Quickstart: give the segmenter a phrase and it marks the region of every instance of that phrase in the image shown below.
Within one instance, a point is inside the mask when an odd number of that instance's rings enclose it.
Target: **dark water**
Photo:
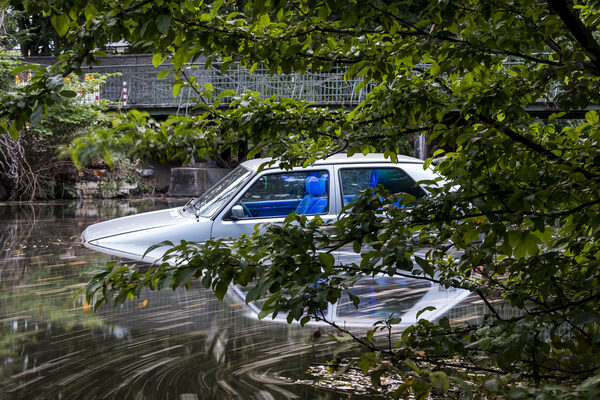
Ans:
[[[132,213],[168,207],[166,203],[107,202],[22,205],[0,205],[0,399],[88,399],[105,398],[128,399],[277,399],[281,398],[324,399],[347,398],[352,394],[307,384],[312,378],[307,372],[308,366],[328,361],[332,352],[330,345],[312,341],[314,328],[257,320],[250,315],[247,307],[232,297],[220,302],[209,292],[195,284],[190,291],[145,292],[142,297],[117,308],[104,306],[94,314],[82,295],[73,297],[86,281],[86,270],[106,265],[112,258],[82,247],[79,236],[84,227],[95,222]]]
[[[233,295],[219,302],[212,293],[195,284],[190,290],[143,292],[141,297],[116,308],[103,305],[95,314],[82,295],[75,295],[88,279],[87,271],[95,267],[103,267],[115,259],[81,246],[79,236],[85,227],[96,222],[130,214],[179,205],[156,201],[126,202],[87,202],[16,205],[0,204],[0,399],[219,399],[317,399],[380,398],[367,382],[357,382],[360,372],[347,382],[325,383],[309,371],[322,367],[339,348],[326,341],[328,331],[324,327],[289,325],[281,321],[257,320],[251,309]],[[471,295],[401,278],[382,277],[363,280],[351,291],[362,300],[360,310],[354,310],[347,295],[338,304],[329,306],[328,316],[340,325],[363,329],[392,312],[401,317],[405,326],[415,320],[417,312],[425,306],[436,306],[431,318],[448,316],[453,323],[478,320],[485,310],[480,299]],[[351,252],[340,252],[341,257],[357,257]]]

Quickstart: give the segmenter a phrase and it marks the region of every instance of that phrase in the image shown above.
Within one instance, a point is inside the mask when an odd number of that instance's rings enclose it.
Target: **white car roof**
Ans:
[[[336,154],[325,159],[318,160],[312,165],[335,164],[344,164],[377,163],[381,162],[388,163],[392,163],[389,159],[384,157],[383,153],[370,153],[366,155],[359,153],[353,155],[349,157],[345,152],[340,154]],[[259,158],[246,161],[241,164],[246,168],[256,172],[260,165],[273,160],[272,158]],[[401,155],[397,155],[397,164],[423,164],[423,160],[412,157]],[[268,168],[277,168],[279,167],[275,164]]]

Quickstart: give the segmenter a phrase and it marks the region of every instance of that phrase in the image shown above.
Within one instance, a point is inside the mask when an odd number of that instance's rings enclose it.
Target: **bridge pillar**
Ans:
[[[232,170],[228,169],[218,168],[180,167],[171,169],[171,177],[168,195],[172,197],[194,197],[199,196],[215,184],[228,173]]]
[[[430,156],[429,151],[426,140],[426,134],[421,134],[417,136],[416,135],[414,142],[414,156],[417,158],[424,160],[428,158]]]

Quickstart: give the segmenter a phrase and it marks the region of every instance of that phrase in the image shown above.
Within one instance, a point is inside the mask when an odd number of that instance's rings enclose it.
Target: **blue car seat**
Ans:
[[[378,185],[378,180],[379,176],[378,171],[377,169],[374,169],[371,174],[370,181],[370,188],[376,188]],[[404,208],[404,205],[400,205],[400,200],[401,202],[402,197],[398,197],[396,201],[394,203],[393,201],[393,206],[397,207]],[[384,199],[380,197],[380,201]]]
[[[326,195],[327,191],[328,174],[323,174],[320,179],[315,176],[308,176],[305,180],[305,186],[306,194],[298,206],[295,211],[300,214],[318,214],[323,212],[327,209],[328,200]]]

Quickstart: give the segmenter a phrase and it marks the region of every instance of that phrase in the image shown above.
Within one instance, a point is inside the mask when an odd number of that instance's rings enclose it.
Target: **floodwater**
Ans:
[[[95,314],[83,295],[75,295],[88,279],[90,269],[104,266],[116,259],[81,246],[79,235],[87,225],[119,216],[177,205],[158,201],[85,202],[9,205],[0,203],[0,399],[172,399],[183,400],[206,399],[325,399],[356,398],[353,391],[328,388],[310,384],[313,379],[308,370],[329,360],[334,350],[331,344],[315,338],[318,327],[293,325],[255,318],[248,306],[232,295],[220,303],[211,292],[194,283],[190,290],[144,292],[140,298],[117,307],[102,305]],[[405,284],[385,281],[387,291]],[[357,295],[367,296],[372,290],[363,286]],[[342,303],[334,313],[343,316],[346,308]]]

